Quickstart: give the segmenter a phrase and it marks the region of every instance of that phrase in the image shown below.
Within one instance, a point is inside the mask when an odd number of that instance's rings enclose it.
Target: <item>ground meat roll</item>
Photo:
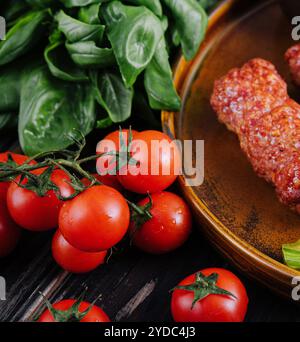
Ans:
[[[279,75],[272,64],[261,59],[254,59],[247,63],[240,69],[235,69],[229,72],[226,76],[215,82],[214,90],[211,100],[212,106],[217,113],[220,121],[224,123],[239,136],[242,149],[247,155],[257,174],[273,184],[281,201],[300,212],[300,105],[288,97],[285,83]],[[235,110],[237,101],[239,105],[239,110]]]
[[[288,97],[287,90],[287,85],[277,72],[273,64],[265,60],[257,58],[250,61],[241,68],[232,69],[228,74],[215,82],[214,91],[211,101],[212,106],[218,114],[220,121],[226,124],[228,128],[238,134],[244,123],[245,112],[255,118],[259,117],[270,111],[275,107],[283,104]]]

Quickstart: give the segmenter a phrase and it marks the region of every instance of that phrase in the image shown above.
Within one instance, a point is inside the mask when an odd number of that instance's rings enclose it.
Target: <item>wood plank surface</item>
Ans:
[[[78,298],[86,285],[88,287],[87,300],[92,301],[100,295],[98,303],[108,314],[113,321],[127,322],[167,322],[172,321],[170,310],[170,290],[182,279],[192,273],[207,267],[223,267],[231,270],[241,278],[247,289],[249,297],[249,308],[246,320],[252,322],[300,321],[300,311],[298,306],[275,295],[268,290],[249,280],[243,275],[237,273],[210,245],[194,224],[194,232],[189,241],[180,249],[172,253],[162,256],[153,256],[145,254],[129,246],[112,257],[107,264],[86,275],[72,275],[62,271],[55,263],[50,251],[52,232],[37,234],[24,232],[22,240],[17,249],[10,257],[0,260],[0,275],[7,280],[7,301],[0,301],[0,321],[32,321],[44,308],[41,292],[53,302],[66,298]],[[0,146],[2,151],[8,148],[15,148],[15,136],[10,136],[5,138],[1,137]]]
[[[144,254],[132,248],[112,258],[109,263],[86,275],[71,275],[62,271],[57,267],[52,259],[50,251],[50,233],[43,236],[28,234],[14,255],[0,263],[0,274],[7,279],[7,301],[0,302],[0,321],[31,321],[44,307],[39,291],[43,292],[53,303],[63,298],[77,298],[86,286],[88,286],[87,300],[92,301],[101,294],[98,304],[108,313],[112,320],[125,322],[152,321],[172,321],[170,313],[170,290],[184,277],[195,271],[208,267],[225,267],[235,272],[211,247],[199,232],[194,232],[193,236],[186,245],[176,252],[163,256],[155,257]],[[239,274],[246,286],[250,300],[247,321],[300,321],[299,307],[280,298]]]

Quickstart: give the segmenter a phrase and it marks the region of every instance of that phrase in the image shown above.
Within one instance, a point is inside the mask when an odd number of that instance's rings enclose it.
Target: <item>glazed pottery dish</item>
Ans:
[[[260,74],[262,83],[269,77],[273,78],[277,77],[286,95],[274,95],[274,101],[287,100],[291,103],[300,101],[300,89],[293,83],[288,64],[283,56],[294,43],[291,36],[292,25],[277,1],[224,1],[210,17],[208,32],[196,58],[188,64],[181,58],[176,67],[175,82],[177,88],[184,100],[182,109],[180,113],[163,112],[162,119],[165,132],[178,140],[203,140],[205,145],[204,160],[204,183],[198,186],[186,187],[186,175],[181,176],[180,182],[183,193],[193,209],[203,231],[213,245],[246,275],[257,280],[278,293],[290,298],[292,286],[291,281],[294,276],[300,276],[300,272],[286,266],[283,259],[282,244],[296,242],[300,237],[300,217],[296,211],[283,204],[282,198],[279,199],[273,186],[261,177],[268,178],[264,168],[257,168],[256,161],[242,152],[251,148],[243,140],[245,125],[237,126],[222,115],[227,113],[218,101],[230,101],[220,95],[222,91],[226,92],[233,78],[240,77],[247,68],[249,72],[246,77],[252,77],[249,70],[253,68]],[[267,96],[269,84],[267,88],[259,88],[263,96]],[[257,153],[261,167],[265,155]],[[259,68],[265,68],[269,70],[265,76]],[[242,71],[236,69],[228,74],[231,69],[243,67]],[[256,94],[252,96],[257,100],[260,96]],[[251,107],[251,116],[255,112]],[[241,95],[243,85],[241,80]],[[194,150],[193,161],[196,158]]]

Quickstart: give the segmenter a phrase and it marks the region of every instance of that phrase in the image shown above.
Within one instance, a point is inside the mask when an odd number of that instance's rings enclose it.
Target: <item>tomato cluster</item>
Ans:
[[[164,191],[176,181],[181,164],[179,149],[168,136],[161,132],[155,131],[146,131],[140,132],[124,129],[121,133],[117,131],[110,134],[100,141],[97,147],[97,154],[105,154],[97,160],[97,167],[98,173],[115,179],[122,187],[128,191],[142,195],[151,194],[137,202],[138,212],[133,212],[129,228],[129,234],[134,245],[145,252],[153,254],[161,254],[170,252],[181,246],[188,238],[191,232],[192,224],[191,213],[186,203],[178,195]],[[116,153],[119,158],[119,165],[114,156],[108,154]],[[122,163],[124,157],[128,158]],[[129,162],[134,159],[134,163]]]
[[[92,185],[90,179],[85,178],[81,181],[86,190],[73,197],[75,191],[69,174],[57,167],[51,172],[50,179],[55,188],[50,188],[41,195],[28,186],[29,178],[18,176],[14,182],[0,182],[1,210],[0,227],[1,244],[0,255],[4,256],[13,250],[20,235],[20,227],[30,231],[39,232],[59,228],[53,239],[52,247],[53,257],[61,267],[70,272],[81,273],[90,271],[102,263],[108,250],[120,242],[128,232],[134,245],[146,252],[156,254],[169,252],[181,246],[187,239],[191,231],[191,215],[188,207],[180,197],[165,190],[176,180],[180,162],[180,151],[167,135],[157,131],[138,132],[133,130],[114,131],[100,141],[97,147],[97,174],[93,176],[101,183]],[[0,155],[0,162],[7,162],[11,158],[15,164],[22,165],[29,159],[25,156],[8,152]],[[123,195],[124,191],[149,196],[135,204],[128,201]],[[31,171],[33,175],[43,177],[48,168],[38,168]],[[158,149],[154,150],[154,143],[158,144]],[[61,198],[71,198],[64,202]],[[35,161],[29,162],[35,166]],[[59,197],[56,190],[60,193]]]
[[[184,200],[174,193],[166,191],[175,181],[181,166],[179,149],[166,134],[156,131],[140,131],[124,130],[111,133],[97,145],[97,174],[93,175],[96,182],[92,184],[91,176],[78,181],[83,185],[83,191],[77,192],[72,176],[67,170],[56,166],[51,169],[47,167],[39,168],[33,159],[29,162],[27,157],[8,152],[0,155],[0,162],[11,162],[21,165],[25,163],[35,166],[29,175],[45,178],[48,173],[51,186],[40,193],[31,188],[30,177],[16,177],[13,182],[0,182],[0,257],[8,255],[15,247],[20,237],[21,228],[35,232],[40,232],[57,228],[52,241],[52,255],[55,260],[64,270],[74,273],[83,273],[92,271],[105,262],[108,251],[118,244],[125,236],[129,237],[134,246],[147,253],[156,254],[168,253],[180,247],[189,237],[192,227],[192,219],[190,210]],[[204,281],[201,277],[209,277],[213,270],[209,270],[198,276],[193,285],[194,275],[183,281],[173,293],[172,302],[172,312],[175,321],[229,320],[243,320],[247,305],[246,292],[234,277],[219,270],[212,280]],[[84,302],[77,303],[73,299],[54,304],[52,312],[48,310],[41,316],[40,321],[54,321],[53,313],[57,311],[57,317],[70,320],[75,315],[78,321],[109,321],[108,317],[101,309]],[[207,298],[198,298],[199,286],[210,283],[211,287]],[[220,314],[217,318],[210,311],[211,307]],[[88,313],[83,317],[82,313],[88,308]],[[128,201],[128,197],[135,198],[134,202]],[[192,302],[196,295],[197,301]]]

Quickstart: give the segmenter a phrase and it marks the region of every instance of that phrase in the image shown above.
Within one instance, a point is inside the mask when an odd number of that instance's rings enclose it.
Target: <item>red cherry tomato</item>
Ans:
[[[21,236],[20,229],[12,219],[10,215],[9,214],[6,204],[6,202],[0,199],[0,257],[4,257],[10,254],[15,248]]]
[[[191,213],[186,203],[178,196],[172,193],[166,192],[160,192],[162,193],[152,194],[153,207],[149,211],[153,217],[138,228],[133,221],[130,226],[130,231],[134,245],[146,252],[154,254],[163,254],[174,250],[182,245],[188,238],[191,232],[192,224]],[[143,207],[151,201],[147,198],[138,203],[139,206]]]
[[[98,180],[104,185],[111,187],[120,192],[124,189],[122,187],[116,176],[107,174],[102,176],[97,174],[93,174],[94,177]],[[88,186],[92,183],[86,178],[85,178],[80,181],[86,186]]]
[[[10,154],[12,158],[16,164],[21,165],[25,163],[29,158],[29,157],[24,155],[18,154],[8,151],[7,152],[1,153],[0,154],[0,162],[7,162],[8,160],[8,155]]]
[[[181,160],[179,150],[177,146],[168,136],[161,132],[157,131],[145,131],[135,135],[132,144],[131,153],[131,157],[136,161],[135,165],[130,164],[120,169],[118,175],[118,179],[124,188],[133,192],[144,194],[148,192],[152,193],[159,192],[164,190],[174,183],[180,171]],[[162,147],[158,147],[160,143]]]
[[[102,140],[98,144],[96,150],[98,155],[99,154],[110,152],[114,152],[119,151],[121,146],[120,137],[120,131],[118,130],[109,134]],[[113,156],[104,156],[97,159],[97,171],[99,175],[106,175],[108,170],[115,172],[109,177],[116,177],[117,170],[116,169],[116,163],[112,163]],[[130,129],[122,129],[122,136],[126,147],[128,144]],[[134,138],[138,133],[137,131],[131,130],[132,137]]]
[[[75,198],[65,203],[61,210],[59,218],[59,229],[67,241],[76,248],[88,252],[97,252],[107,250],[117,244],[124,236],[128,229],[130,218],[130,213],[128,205],[124,197],[119,192],[112,188],[107,186],[102,185],[100,186],[95,186],[86,190]]]
[[[196,302],[193,308],[192,305],[195,298],[195,294],[193,291],[182,289],[176,289],[173,291],[171,303],[171,310],[173,318],[176,322],[241,322],[244,320],[247,310],[248,302],[248,298],[245,287],[242,283],[234,274],[227,270],[218,268],[209,268],[200,272],[207,277],[215,273],[218,277],[215,285],[222,289],[230,292],[234,296],[219,294],[210,294],[206,297]],[[179,282],[179,286],[186,286],[195,283],[196,277],[196,273]]]
[[[21,165],[25,163],[29,158],[29,157],[22,155],[14,153],[7,151],[9,152],[1,153],[0,154],[0,162],[2,162],[3,163],[8,161],[8,155],[10,154],[12,158],[16,164]],[[1,182],[0,185],[0,200],[3,199],[7,200],[6,199],[7,191],[10,184],[10,182]],[[33,161],[29,164],[35,164],[35,162]]]
[[[12,183],[8,189],[7,198],[7,203],[10,214],[16,223],[23,228],[33,231],[44,231],[58,227],[58,215],[63,202],[57,198],[57,196],[53,190],[48,191],[45,197],[39,197],[35,192],[21,187],[17,183]],[[51,176],[52,181],[60,190],[61,196],[68,197],[73,194],[74,190],[70,184],[69,185],[70,180],[69,176],[61,170],[54,170]],[[32,173],[40,174],[45,170],[43,169],[38,169]],[[28,180],[24,180],[25,185]]]
[[[54,258],[59,265],[65,270],[72,273],[86,273],[91,271],[95,269],[100,265],[104,263],[107,253],[106,251],[95,253],[89,253],[81,251],[77,249],[72,246],[67,242],[59,231],[57,231],[53,238],[52,243],[52,253]]]
[[[103,310],[95,305],[93,305],[91,310],[79,321],[83,323],[86,322],[100,322],[98,323],[106,322],[110,322],[109,318]],[[70,309],[76,302],[76,300],[70,299],[66,300],[63,300],[53,305],[53,308],[58,311],[66,311]],[[49,310],[50,309],[46,309],[39,318],[37,322],[46,322],[50,323],[52,322],[56,322],[52,314]],[[79,312],[81,313],[85,311],[89,308],[91,304],[87,302],[81,302],[80,306],[79,307]]]

